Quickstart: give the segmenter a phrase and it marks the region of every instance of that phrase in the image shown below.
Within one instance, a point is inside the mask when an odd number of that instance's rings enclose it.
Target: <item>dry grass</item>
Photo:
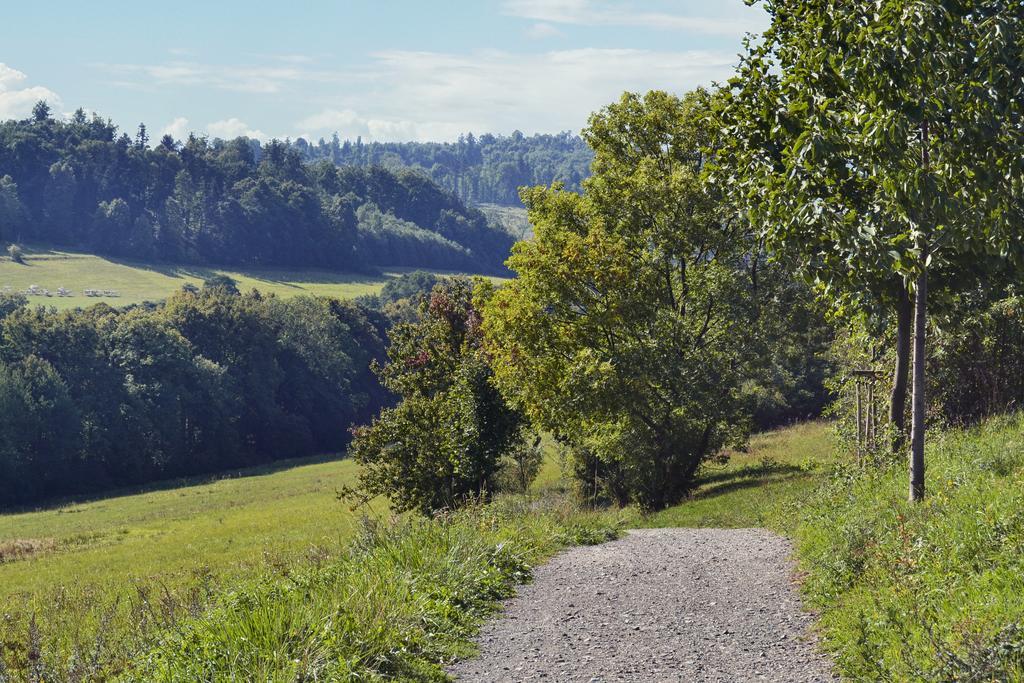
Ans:
[[[10,563],[31,558],[54,550],[57,546],[56,540],[52,538],[32,538],[28,539],[13,539],[0,542],[0,564]]]

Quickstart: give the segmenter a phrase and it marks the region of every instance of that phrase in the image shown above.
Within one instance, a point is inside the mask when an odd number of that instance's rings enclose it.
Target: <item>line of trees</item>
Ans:
[[[584,135],[595,153],[594,172],[580,195],[557,186],[522,190],[536,236],[517,244],[508,265],[519,277],[498,288],[480,280],[471,298],[467,290],[438,284],[423,311],[424,318],[397,329],[383,375],[403,401],[357,434],[353,450],[363,467],[363,495],[389,494],[396,505],[428,512],[492,491],[500,463],[525,452],[520,420],[548,433],[569,450],[576,479],[586,497],[657,509],[676,503],[691,490],[700,465],[724,446],[742,444],[751,429],[817,415],[829,398],[824,388],[831,331],[808,286],[795,278],[785,264],[768,262],[763,241],[743,219],[721,186],[705,182],[704,166],[717,144],[707,92],[700,91],[681,99],[662,92],[630,95],[594,115]]]
[[[520,206],[519,188],[525,186],[548,185],[560,181],[568,189],[579,192],[582,180],[589,176],[593,153],[583,139],[570,133],[525,135],[517,131],[508,136],[482,135],[478,137],[471,133],[461,136],[455,143],[415,142],[387,143],[340,140],[336,133],[329,142],[321,138],[315,145],[299,138],[293,145],[303,157],[311,161],[325,159],[337,165],[380,166],[391,168],[413,168],[426,175],[440,186],[471,204],[486,203]]]
[[[818,283],[837,309],[845,304],[895,323],[895,365],[890,411],[895,450],[904,442],[908,372],[911,380],[910,499],[924,497],[924,440],[926,425],[926,337],[930,313],[948,312],[958,297],[1019,264],[1024,251],[1020,230],[1024,220],[1024,138],[1024,66],[1020,50],[1024,19],[1019,3],[997,0],[883,0],[873,3],[843,3],[830,0],[777,0],[766,4],[772,25],[760,42],[752,44],[735,78],[720,96],[721,124],[731,148],[718,177],[736,188],[753,222],[774,250],[787,254]]]
[[[193,137],[180,144],[167,135],[153,148],[144,125],[132,139],[107,121],[79,110],[67,121],[53,119],[47,104],[40,102],[29,119],[0,122],[0,241],[40,242],[142,260],[259,266],[320,267],[360,271],[378,265],[400,265],[499,272],[514,238],[419,172],[368,165],[339,167],[326,159],[310,165],[296,147],[276,140],[263,145],[243,137],[227,141]]]
[[[288,299],[237,293],[229,283],[213,282],[199,291],[180,291],[159,307],[118,310],[101,304],[88,309],[62,312],[25,306],[24,298],[0,294],[0,506],[31,503],[57,496],[86,493],[156,480],[264,463],[279,459],[343,450],[349,441],[348,427],[374,415],[389,398],[368,369],[372,360],[383,357],[387,322],[382,314],[349,302],[307,297]]]
[[[1021,405],[1024,392],[1019,375],[1024,346],[1019,284],[1024,252],[1024,62],[1021,57],[1024,15],[1019,2],[1007,0],[774,0],[765,3],[771,27],[759,40],[751,40],[734,80],[712,93],[697,91],[681,99],[662,92],[629,95],[593,115],[583,137],[594,151],[593,173],[576,193],[555,185],[522,190],[536,237],[516,245],[508,265],[519,277],[497,290],[481,283],[473,301],[500,400],[569,447],[578,482],[590,496],[655,509],[674,504],[690,491],[702,462],[729,444],[742,444],[753,418],[778,413],[765,398],[795,405],[830,371],[823,357],[831,336],[822,311],[854,333],[848,360],[873,365],[892,359],[888,449],[897,452],[909,445],[909,499],[925,497],[925,434],[928,414],[957,423]],[[402,440],[399,428],[386,441],[361,443],[362,461],[386,468],[389,445]],[[425,376],[443,367],[423,347],[406,352]]]

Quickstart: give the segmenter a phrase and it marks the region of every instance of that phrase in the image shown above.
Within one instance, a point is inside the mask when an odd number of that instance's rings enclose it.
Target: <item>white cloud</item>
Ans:
[[[205,64],[193,61],[170,61],[158,64],[94,64],[99,68],[119,77],[113,84],[136,88],[140,83],[130,78],[143,78],[146,85],[163,87],[172,86],[189,86],[261,94],[279,94],[290,84],[301,83],[320,83],[339,82],[343,77],[342,73],[304,68],[293,57],[285,60],[288,66],[249,66]]]
[[[368,68],[373,85],[345,99],[341,106],[328,107],[297,122],[296,129],[327,135],[336,130],[342,137],[353,138],[357,135],[376,140],[450,140],[467,131],[486,132],[579,130],[590,113],[618,99],[622,92],[656,89],[680,92],[730,76],[737,58],[731,54],[701,51],[675,52],[628,49],[585,48],[524,55],[492,50],[463,55],[427,52],[392,51],[375,54],[376,64]]]
[[[307,64],[312,63],[316,60],[311,56],[299,54],[286,54],[282,55],[277,55],[273,58],[281,62],[293,64]]]
[[[188,126],[189,120],[184,117],[176,117],[160,131],[160,136],[171,135],[176,141],[181,141],[187,138],[189,130]]]
[[[443,140],[452,139],[469,129],[456,122],[419,122],[401,118],[384,118],[364,117],[350,109],[326,109],[298,121],[297,128],[306,131],[300,137],[310,140],[336,132],[344,139],[353,139],[361,137],[367,140],[384,141],[432,140]],[[317,131],[317,135],[311,134],[310,130]]]
[[[615,26],[687,31],[704,34],[730,36],[762,31],[766,25],[766,14],[757,8],[746,7],[740,0],[710,3],[696,0],[685,0],[670,5],[674,11],[651,11],[652,3],[648,0],[641,4],[611,0],[504,0],[503,9],[509,15],[541,22],[590,26]],[[690,10],[680,12],[681,6]]]
[[[216,121],[211,123],[206,126],[206,131],[211,136],[215,138],[232,139],[239,137],[246,137],[264,141],[269,140],[269,136],[259,130],[253,129],[244,122],[237,118],[233,117],[228,119]]]
[[[41,100],[47,101],[55,112],[62,106],[61,98],[50,89],[40,86],[22,87],[28,75],[0,62],[0,120],[13,118],[18,119],[28,117],[35,103]]]
[[[551,24],[540,22],[531,25],[526,31],[527,37],[538,40],[556,37],[564,35],[563,32]]]
[[[17,84],[23,81],[27,78],[26,74],[14,69],[3,63],[0,63],[0,92],[11,90],[13,85]]]
[[[170,135],[177,141],[183,141],[192,133],[204,134],[214,138],[219,138],[227,140],[239,137],[246,137],[265,142],[271,138],[262,131],[251,127],[245,122],[236,117],[211,122],[202,130],[197,131],[195,127],[190,125],[189,119],[185,117],[176,117],[160,131],[160,136]],[[155,140],[153,144],[157,144],[160,140]]]

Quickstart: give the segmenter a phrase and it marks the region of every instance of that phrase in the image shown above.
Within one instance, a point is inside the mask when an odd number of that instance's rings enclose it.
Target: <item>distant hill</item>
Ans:
[[[23,265],[0,257],[0,293],[20,293],[28,295],[29,303],[62,309],[82,307],[101,302],[117,306],[160,301],[187,285],[202,286],[204,281],[219,276],[227,276],[235,280],[240,290],[258,289],[262,292],[279,296],[314,295],[348,298],[377,293],[386,283],[400,274],[400,269],[388,269],[379,274],[363,274],[311,269],[255,268],[230,268],[146,263],[130,260],[105,258],[95,255],[38,248],[26,248]],[[32,286],[37,290],[29,295]]]
[[[300,138],[292,145],[308,162],[325,159],[337,165],[382,166],[389,168],[412,168],[420,171],[440,186],[468,203],[520,206],[518,189],[523,186],[548,185],[560,181],[570,190],[578,191],[582,180],[589,176],[593,153],[582,138],[567,132],[554,135],[544,134],[526,136],[518,131],[509,136],[482,135],[476,138],[471,132],[453,143],[413,142],[392,143],[340,141],[336,135],[329,141],[321,139],[314,145]]]
[[[220,266],[310,268],[365,271],[386,265],[501,273],[514,237],[501,228],[489,225],[485,216],[417,171],[364,165],[341,167],[326,159],[311,164],[296,146],[274,141],[265,145],[243,138],[227,141],[191,137],[182,144],[166,136],[153,148],[143,125],[132,139],[107,120],[78,111],[69,121],[54,120],[45,106],[38,106],[31,119],[0,122],[0,243],[19,241],[49,244],[116,257],[167,263],[216,264]]]
[[[487,203],[483,203],[476,206],[484,214],[491,225],[499,226],[509,232],[519,240],[529,239],[533,236],[533,232],[526,209],[521,206],[507,206]]]

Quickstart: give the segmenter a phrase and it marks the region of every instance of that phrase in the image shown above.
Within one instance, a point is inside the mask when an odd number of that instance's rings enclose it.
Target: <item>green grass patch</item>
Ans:
[[[30,296],[30,302],[62,309],[85,307],[101,302],[116,306],[163,300],[186,284],[201,286],[203,281],[216,275],[226,275],[236,280],[242,292],[254,289],[284,297],[303,295],[315,295],[336,298],[348,298],[379,293],[387,281],[411,270],[407,268],[386,268],[378,275],[350,273],[317,269],[227,268],[160,264],[109,258],[94,255],[39,248],[26,248],[24,265],[0,257],[0,290],[23,292],[33,285],[50,290],[53,296]],[[85,289],[116,291],[118,296],[86,297]],[[56,290],[61,287],[71,291],[73,296],[59,297]]]
[[[336,552],[349,541],[360,517],[337,499],[337,490],[355,481],[356,466],[349,460],[320,458],[281,462],[201,480],[163,482],[150,490],[127,492],[89,500],[71,501],[34,511],[0,515],[0,659],[22,663],[32,638],[53,658],[91,655],[99,643],[125,650],[123,655],[107,654],[110,660],[131,655],[131,642],[200,609],[220,591],[264,566],[285,566],[304,559],[309,553]],[[382,503],[374,503],[370,510],[382,515],[386,510]]]
[[[155,577],[163,580],[200,571],[228,571],[260,560],[266,555],[290,555],[314,545],[335,545],[348,538],[356,516],[335,498],[340,487],[355,483],[355,464],[345,459],[306,459],[224,474],[205,480],[165,482],[158,489],[61,504],[39,511],[0,515],[0,548],[39,541],[37,550],[0,564],[0,600],[7,604],[22,602],[46,604],[51,588],[78,584],[115,585]]]
[[[483,616],[537,563],[566,545],[609,539],[629,513],[582,513],[558,493],[560,485],[542,486],[528,498],[503,497],[496,503],[433,521],[392,517],[381,501],[355,512],[337,498],[337,490],[354,482],[356,467],[350,460],[321,458],[278,463],[210,478],[164,482],[154,487],[0,516],[0,681],[6,669],[12,680],[233,680],[338,680],[379,680],[394,676],[439,680],[442,662],[469,651],[469,638]],[[557,481],[558,464],[548,461],[550,479]]]
[[[528,580],[533,566],[565,546],[614,539],[621,521],[611,514],[583,513],[563,503],[540,505],[526,498],[504,498],[491,505],[465,510],[437,520],[410,519],[392,528],[366,526],[346,555],[281,575],[262,577],[225,596],[210,612],[183,624],[143,660],[142,677],[147,680],[250,680],[273,681],[323,680],[447,680],[442,665],[472,653],[471,637],[500,599],[511,596],[515,585]]]
[[[697,486],[690,498],[681,504],[646,517],[642,524],[651,527],[709,527],[732,528],[767,527],[783,532],[788,532],[796,521],[796,507],[826,479],[836,458],[828,425],[822,422],[809,422],[753,436],[748,447],[742,451],[729,451],[723,460],[707,462],[700,471]]]
[[[842,468],[802,511],[796,536],[810,604],[821,610],[824,636],[843,673],[854,680],[1024,681],[1024,440],[1024,416],[997,418],[973,430],[933,433],[927,449],[929,497],[920,504],[908,503],[906,465],[900,461],[887,468],[860,471],[852,467]]]

